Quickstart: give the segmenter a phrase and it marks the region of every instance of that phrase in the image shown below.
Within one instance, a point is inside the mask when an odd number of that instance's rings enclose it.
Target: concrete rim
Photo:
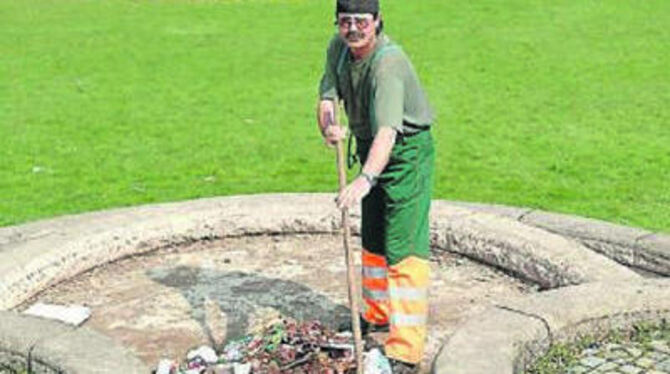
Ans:
[[[438,374],[483,374],[498,373],[503,374],[524,373],[535,360],[546,352],[556,342],[572,341],[577,337],[586,335],[603,336],[612,329],[629,330],[636,322],[666,320],[670,315],[670,280],[666,279],[600,282],[568,287],[510,300],[490,308],[478,316],[469,320],[461,326],[441,349],[434,361],[432,372]]]
[[[39,318],[22,315],[12,312],[0,311],[0,357],[9,358],[12,369],[32,369],[28,372],[45,373],[89,373],[112,374],[116,373],[145,374],[151,371],[132,352],[117,344],[110,338],[87,328],[77,328],[57,322]]]
[[[163,247],[205,239],[264,234],[335,233],[340,230],[340,215],[334,206],[331,194],[272,194],[267,195],[233,196],[111,210],[57,218],[0,229],[0,310],[11,309],[45,288],[95,267],[124,257],[148,252]],[[628,265],[670,275],[670,237],[663,235],[587,219],[508,207],[441,201],[434,201],[431,214],[431,242],[434,249],[454,252],[502,269],[546,289],[592,282],[638,281],[638,275],[602,254]],[[358,219],[352,220],[354,234],[359,232]]]

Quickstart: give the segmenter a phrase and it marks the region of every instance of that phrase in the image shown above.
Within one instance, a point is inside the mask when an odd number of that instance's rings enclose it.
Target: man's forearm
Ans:
[[[339,208],[350,208],[367,195],[375,184],[374,178],[370,179],[370,175],[379,176],[385,168],[389,161],[396,137],[396,130],[389,127],[384,127],[379,129],[373,140],[367,159],[362,171],[369,175],[360,175],[345,188],[340,193],[336,201]]]
[[[362,170],[365,173],[377,176],[381,174],[389,161],[392,149],[395,143],[397,132],[393,127],[381,127],[374,138],[365,164]]]
[[[333,125],[335,105],[333,100],[325,99],[320,99],[317,105],[317,122],[320,132],[324,135],[325,130],[329,125]]]

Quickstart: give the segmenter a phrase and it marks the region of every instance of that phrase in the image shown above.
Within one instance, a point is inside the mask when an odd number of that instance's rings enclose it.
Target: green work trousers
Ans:
[[[427,130],[411,136],[403,136],[399,134],[393,147],[389,161],[379,178],[379,182],[362,201],[362,224],[361,228],[363,248],[375,254],[386,256],[388,265],[393,266],[409,256],[425,259],[429,258],[429,216],[434,168],[434,148],[431,132]],[[366,162],[372,140],[357,140],[357,153],[362,164]]]

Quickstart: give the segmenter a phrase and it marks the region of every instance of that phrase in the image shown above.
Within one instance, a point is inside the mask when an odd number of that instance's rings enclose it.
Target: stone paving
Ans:
[[[598,346],[585,349],[580,354],[578,363],[568,368],[566,374],[573,374],[666,374],[670,373],[670,345],[668,341],[662,340],[653,340],[647,343],[631,342],[621,344],[615,343],[605,343]]]

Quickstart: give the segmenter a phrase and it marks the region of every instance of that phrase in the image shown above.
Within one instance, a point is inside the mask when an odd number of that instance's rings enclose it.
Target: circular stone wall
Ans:
[[[45,298],[58,295],[58,290],[70,289],[72,293],[60,293],[62,298],[77,294],[75,285],[116,266],[127,266],[138,259],[100,267],[124,258],[163,250],[162,259],[174,248],[187,253],[216,248],[187,249],[189,244],[211,241],[211,244],[267,235],[299,238],[301,234],[333,236],[340,232],[340,214],[334,206],[331,194],[283,194],[226,197],[121,209],[64,217],[0,229],[0,310],[16,309],[46,289],[67,280],[73,281],[41,295]],[[641,276],[621,264],[657,274],[670,274],[670,240],[667,236],[586,219],[517,208],[434,201],[431,213],[431,246],[438,259],[445,253],[457,254],[500,269],[520,280],[543,290],[595,282],[602,285],[639,283]],[[48,364],[65,372],[86,372],[85,363],[95,361],[98,373],[114,373],[120,361],[130,363],[125,372],[145,372],[147,368],[127,356],[128,352],[87,327],[62,331],[63,326],[33,321],[14,312],[0,312],[0,352]],[[222,260],[229,268],[218,269],[210,263],[199,263],[199,271],[186,262],[175,268],[172,263],[156,266],[152,272],[128,273],[129,279],[138,274],[172,293],[162,304],[147,305],[146,309],[164,310],[173,308],[174,301],[181,300],[190,311],[187,316],[199,322],[199,328],[214,335],[225,330],[207,327],[210,306],[218,304],[206,300],[230,297],[217,291],[220,287],[203,290],[201,279],[232,284],[249,295],[252,285],[299,284],[291,289],[304,290],[310,306],[314,300],[327,300],[330,306],[344,305],[340,298],[306,281],[299,283],[288,276],[301,277],[300,272],[289,273],[304,264],[289,263],[261,268],[269,273],[230,271],[236,264],[233,259]],[[537,325],[518,318],[519,314],[500,303],[492,307],[496,314],[507,309],[509,320],[495,321],[485,329],[492,333],[517,318],[524,328],[512,332],[505,343],[518,348],[517,338],[530,336],[542,340],[542,331],[552,330],[547,323]],[[445,278],[434,279],[431,292],[438,289],[452,295],[458,294],[451,286],[459,282],[451,277],[455,272],[445,271]],[[465,326],[489,313],[476,314],[467,298],[452,301],[468,317]],[[140,303],[146,294],[142,288],[128,286],[127,301],[119,297],[118,302]],[[441,314],[447,306],[431,308],[432,327],[450,318]],[[458,346],[482,352],[470,335],[465,334],[466,340]],[[455,344],[461,326],[451,339],[448,332],[432,341],[448,339],[448,344]],[[352,232],[358,232],[358,213],[353,211]],[[256,294],[262,306],[266,300],[263,295],[285,295],[263,292]],[[138,318],[136,323],[151,327],[154,321]],[[106,346],[106,356],[95,350],[95,346]],[[441,358],[438,362],[448,369],[450,360]],[[581,316],[570,314],[571,322],[579,323]],[[116,279],[118,272],[111,272],[105,279]],[[119,330],[133,321],[119,321]],[[77,276],[97,267],[101,268],[82,276]],[[199,261],[203,256],[191,256],[192,261]],[[333,238],[333,248],[341,248]],[[501,345],[497,351],[509,352]],[[97,295],[89,291],[89,300]],[[516,353],[506,358],[516,360]],[[338,256],[334,250],[332,264]],[[228,323],[219,321],[231,331]],[[316,258],[320,267],[323,259]]]

